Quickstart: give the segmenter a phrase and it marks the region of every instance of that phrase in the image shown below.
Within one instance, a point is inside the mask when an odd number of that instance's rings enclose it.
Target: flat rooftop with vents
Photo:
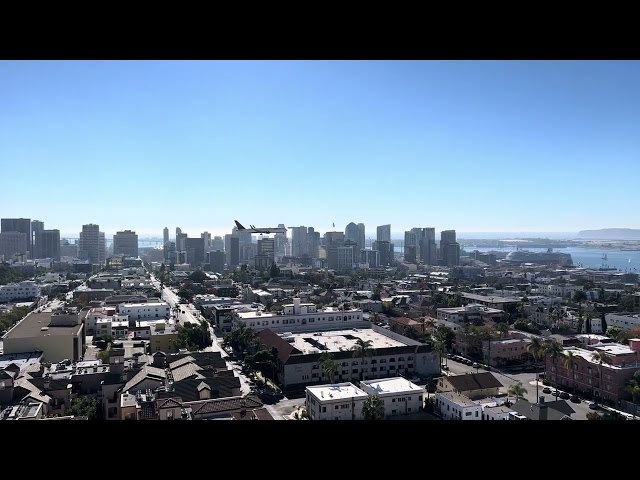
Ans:
[[[33,312],[28,315],[7,333],[4,338],[5,341],[10,339],[39,337],[52,336],[64,336],[77,335],[83,324],[57,326],[52,324],[52,314],[49,312],[35,313]]]
[[[409,392],[414,391],[417,393],[425,391],[423,390],[425,389],[417,385],[402,377],[395,377],[391,378],[387,378],[370,380],[366,380],[362,382],[364,384],[375,391],[379,395]]]
[[[339,384],[335,384],[316,386],[311,386],[307,387],[307,391],[321,401],[336,400],[347,400],[363,398],[368,398],[368,394],[351,383],[341,383]]]
[[[297,349],[305,354],[320,353],[327,351],[332,352],[353,350],[358,339],[365,341],[371,341],[370,346],[374,349],[379,349],[393,347],[406,346],[407,344],[384,335],[371,329],[347,329],[333,331],[294,333],[284,333],[279,335]]]

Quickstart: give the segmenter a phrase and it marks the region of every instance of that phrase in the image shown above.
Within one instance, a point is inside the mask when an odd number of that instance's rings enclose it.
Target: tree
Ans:
[[[508,333],[509,329],[508,323],[504,322],[498,322],[495,327],[501,338],[506,337],[507,333]]]
[[[627,382],[626,386],[626,390],[631,394],[632,400],[634,404],[635,409],[634,416],[636,416],[637,412],[638,399],[640,399],[640,370],[638,370],[634,373],[634,377]]]
[[[372,357],[375,351],[372,347],[372,340],[363,340],[358,338],[353,348],[353,356],[361,358],[360,367],[360,381],[362,382],[364,379],[364,363],[365,357]]]
[[[97,358],[104,364],[109,364],[110,353],[112,348],[112,344],[110,341],[107,345],[106,349],[97,353]]]
[[[524,396],[527,392],[527,388],[523,387],[522,382],[517,382],[517,383],[510,385],[507,392],[507,401],[509,400],[508,396],[512,396],[516,397],[516,402],[521,399],[524,399]]]
[[[569,350],[564,353],[564,360],[563,360],[565,368],[566,368],[570,371],[572,382],[573,387],[572,388],[574,396],[576,392],[576,386],[574,370],[575,372],[575,354],[573,350]]]
[[[320,366],[322,370],[329,380],[331,384],[335,383],[335,376],[340,366],[333,356],[330,352],[323,352],[319,360]]]
[[[603,417],[599,414],[595,412],[588,412],[586,415],[586,419],[589,420],[594,421],[599,420],[603,420]]]
[[[78,298],[78,302],[81,306],[85,306],[89,304],[89,297],[87,293],[85,292],[84,292],[80,294]]]
[[[205,282],[208,278],[207,274],[201,270],[196,270],[189,275],[189,279],[194,283],[201,283]]]
[[[186,348],[187,350],[194,351],[203,350],[212,345],[212,338],[210,332],[208,323],[202,319],[199,324],[187,323],[180,328],[178,333],[177,348]]]
[[[604,379],[602,373],[603,362],[610,365],[612,363],[612,359],[606,352],[602,351],[596,351],[591,355],[592,360],[598,363],[599,379],[598,385],[600,390],[600,397],[602,397],[602,387],[604,383]],[[594,393],[594,400],[597,404],[597,400]]]
[[[528,352],[532,355],[535,362],[537,362],[541,359],[544,354],[544,346],[542,342],[539,337],[534,337],[529,343],[526,348]],[[539,400],[539,379],[536,373],[536,402],[540,401]]]
[[[190,289],[185,288],[181,288],[178,292],[178,296],[182,299],[188,302],[191,302],[193,297],[193,291]]]
[[[97,420],[97,399],[88,397],[80,397],[72,400],[68,412],[69,415],[78,416],[86,416],[90,420]]]
[[[451,350],[455,336],[455,332],[450,328],[443,325],[439,325],[435,330],[433,337],[435,341],[441,341],[446,345],[447,351]]]
[[[433,349],[439,354],[440,358],[440,366],[442,369],[443,363],[443,359],[447,360],[446,354],[447,352],[445,343],[441,340],[436,340],[433,344]]]
[[[556,365],[556,362],[559,356],[561,356],[564,350],[562,346],[555,342],[550,342],[545,345],[543,350],[545,355],[551,357],[554,371],[555,375],[556,400],[557,402],[559,394],[558,387],[558,369]]]
[[[223,340],[223,347],[230,347],[234,352],[239,354],[242,359],[246,350],[249,351],[253,350],[257,343],[257,336],[256,332],[248,327],[244,323],[240,323],[225,336]]]
[[[363,407],[363,416],[364,420],[383,420],[385,416],[384,402],[378,395],[374,394],[369,396],[365,401]]]
[[[574,294],[573,300],[577,303],[578,303],[578,306],[579,318],[582,318],[582,303],[587,300],[587,298],[586,293],[582,290],[577,290]]]

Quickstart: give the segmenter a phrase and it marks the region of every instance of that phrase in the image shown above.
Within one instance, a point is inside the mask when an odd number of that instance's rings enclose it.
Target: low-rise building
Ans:
[[[0,303],[13,302],[23,300],[33,300],[39,298],[40,294],[40,286],[33,281],[23,281],[23,282],[0,285]]]
[[[77,311],[71,309],[54,313],[30,313],[10,330],[3,338],[3,349],[5,354],[13,354],[33,352],[39,351],[43,353],[43,361],[58,362],[65,359],[70,359],[76,361],[81,359],[84,353],[83,347],[85,343],[84,326]]]
[[[482,406],[464,395],[451,391],[445,391],[443,392],[436,392],[434,406],[437,413],[445,420],[482,420]]]
[[[606,313],[605,316],[606,323],[608,327],[617,327],[625,331],[631,331],[640,328],[640,314],[635,313]],[[635,298],[640,298],[640,296],[636,296]]]
[[[505,312],[501,309],[493,308],[478,304],[469,304],[461,307],[445,308],[438,308],[436,311],[438,320],[448,321],[459,324],[474,322],[482,323],[490,321],[498,322],[502,320]]]
[[[474,373],[459,375],[454,375],[439,377],[437,384],[437,391],[442,392],[446,392],[450,391],[467,397],[473,399],[491,397],[499,395],[499,389],[503,387],[502,383],[490,372],[485,372],[481,373]]]
[[[122,315],[128,315],[130,319],[139,320],[150,320],[155,319],[159,320],[169,318],[170,314],[170,304],[163,302],[153,303],[131,304],[126,303],[118,305],[118,313]]]
[[[363,420],[363,409],[365,402],[369,396],[368,394],[350,382],[331,384],[307,387],[305,404],[307,413],[311,420]]]
[[[399,415],[412,414],[422,411],[426,397],[426,392],[425,388],[417,385],[402,377],[393,377],[381,379],[361,381],[360,388],[369,395],[377,395],[384,401],[386,418]]]
[[[174,353],[178,352],[178,331],[176,330],[175,325],[164,321],[156,322],[150,325],[150,346],[153,353],[159,351],[167,353]]]
[[[261,344],[268,349],[276,348],[278,352],[278,359],[275,371],[279,382],[284,388],[293,390],[302,389],[310,384],[326,384],[329,380],[319,363],[323,352],[330,352],[340,365],[335,378],[340,382],[359,380],[362,368],[363,379],[369,379],[416,375],[429,376],[440,373],[440,358],[438,353],[432,350],[431,344],[424,344],[370,323],[370,328],[350,328],[342,330],[328,330],[278,334],[268,329],[258,332],[258,338]],[[371,349],[363,359],[353,354],[359,339],[370,343]]]

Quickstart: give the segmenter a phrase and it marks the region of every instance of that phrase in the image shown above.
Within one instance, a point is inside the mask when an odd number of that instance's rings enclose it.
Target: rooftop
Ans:
[[[377,332],[371,329],[357,329],[353,328],[344,330],[280,334],[288,343],[304,354],[319,353],[326,351],[334,352],[338,351],[353,350],[358,339],[365,341],[371,341],[371,348],[378,349],[392,347],[405,346],[409,344],[394,339]]]
[[[31,353],[10,354],[0,355],[0,370],[3,370],[9,366],[9,365],[14,364],[22,370],[30,366],[38,365],[43,354],[39,352],[33,352]]]
[[[379,394],[387,394],[413,392],[423,392],[425,389],[401,377],[396,377],[394,378],[387,378],[372,380],[368,380],[361,382],[365,385],[376,391]]]
[[[565,354],[569,351],[573,352],[574,356],[579,357],[594,365],[600,365],[593,358],[594,353],[597,351],[603,351],[612,356],[623,354],[629,354],[636,353],[627,347],[628,346],[613,344],[598,344],[590,346],[595,348],[595,350],[590,350],[573,346],[564,349]],[[604,368],[620,369],[625,368],[636,368],[636,362],[631,362],[619,365],[603,363]],[[616,348],[610,348],[612,347],[618,347]]]
[[[463,395],[450,391],[446,392],[440,392],[435,394],[447,399],[456,404],[462,406],[479,406],[478,403]]]
[[[77,335],[83,324],[68,326],[51,326],[51,312],[36,313],[31,312],[5,335],[4,339],[41,337],[52,336]]]
[[[307,391],[319,399],[324,400],[337,400],[357,398],[367,398],[368,394],[351,383],[341,383],[339,384],[332,384],[307,387]]]

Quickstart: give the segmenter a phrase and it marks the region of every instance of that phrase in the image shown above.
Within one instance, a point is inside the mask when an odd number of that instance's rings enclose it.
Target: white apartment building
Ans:
[[[170,314],[170,307],[168,303],[162,302],[157,303],[150,303],[144,304],[126,303],[118,305],[118,313],[121,315],[127,315],[131,319],[139,320],[143,319],[148,320],[156,319],[159,320],[169,318]]]
[[[572,298],[575,292],[578,291],[583,290],[583,287],[578,285],[568,285],[546,284],[538,284],[536,293],[549,296],[557,296],[565,298]]]
[[[306,410],[311,420],[363,420],[363,409],[365,402],[369,396],[368,394],[351,383],[346,382],[342,383],[314,386],[307,387],[305,403]]]
[[[608,327],[618,327],[625,331],[630,331],[637,328],[640,328],[640,314],[628,314],[608,313],[604,315]],[[600,333],[598,332],[592,331],[594,333]]]
[[[469,304],[465,306],[449,308],[437,308],[437,319],[459,324],[468,321],[476,319],[481,319],[482,321],[495,320],[497,321],[503,317],[504,311],[497,309],[488,307],[478,304]]]
[[[482,413],[482,420],[511,420],[513,414],[517,415],[517,413],[510,408],[503,405],[497,405],[493,406],[484,406]]]
[[[482,420],[482,406],[478,403],[463,395],[450,391],[445,392],[437,392],[435,395],[435,410],[446,420]]]
[[[0,286],[0,303],[12,302],[12,301],[36,299],[40,297],[40,286],[33,281],[25,281],[17,283],[9,284]]]
[[[390,417],[400,415],[410,414],[419,412],[423,409],[426,396],[426,390],[402,377],[387,378],[363,381],[360,386],[363,391],[370,395],[377,395],[384,401],[385,409],[385,417]]]
[[[269,329],[275,332],[293,332],[302,330],[315,329],[320,330],[330,328],[364,327],[370,323],[363,317],[362,309],[351,309],[345,310],[329,307],[318,311],[314,303],[301,303],[300,298],[294,298],[294,303],[285,305],[282,314],[263,312],[259,309],[248,312],[237,312],[234,316],[234,326],[242,323],[247,327],[257,331]]]

